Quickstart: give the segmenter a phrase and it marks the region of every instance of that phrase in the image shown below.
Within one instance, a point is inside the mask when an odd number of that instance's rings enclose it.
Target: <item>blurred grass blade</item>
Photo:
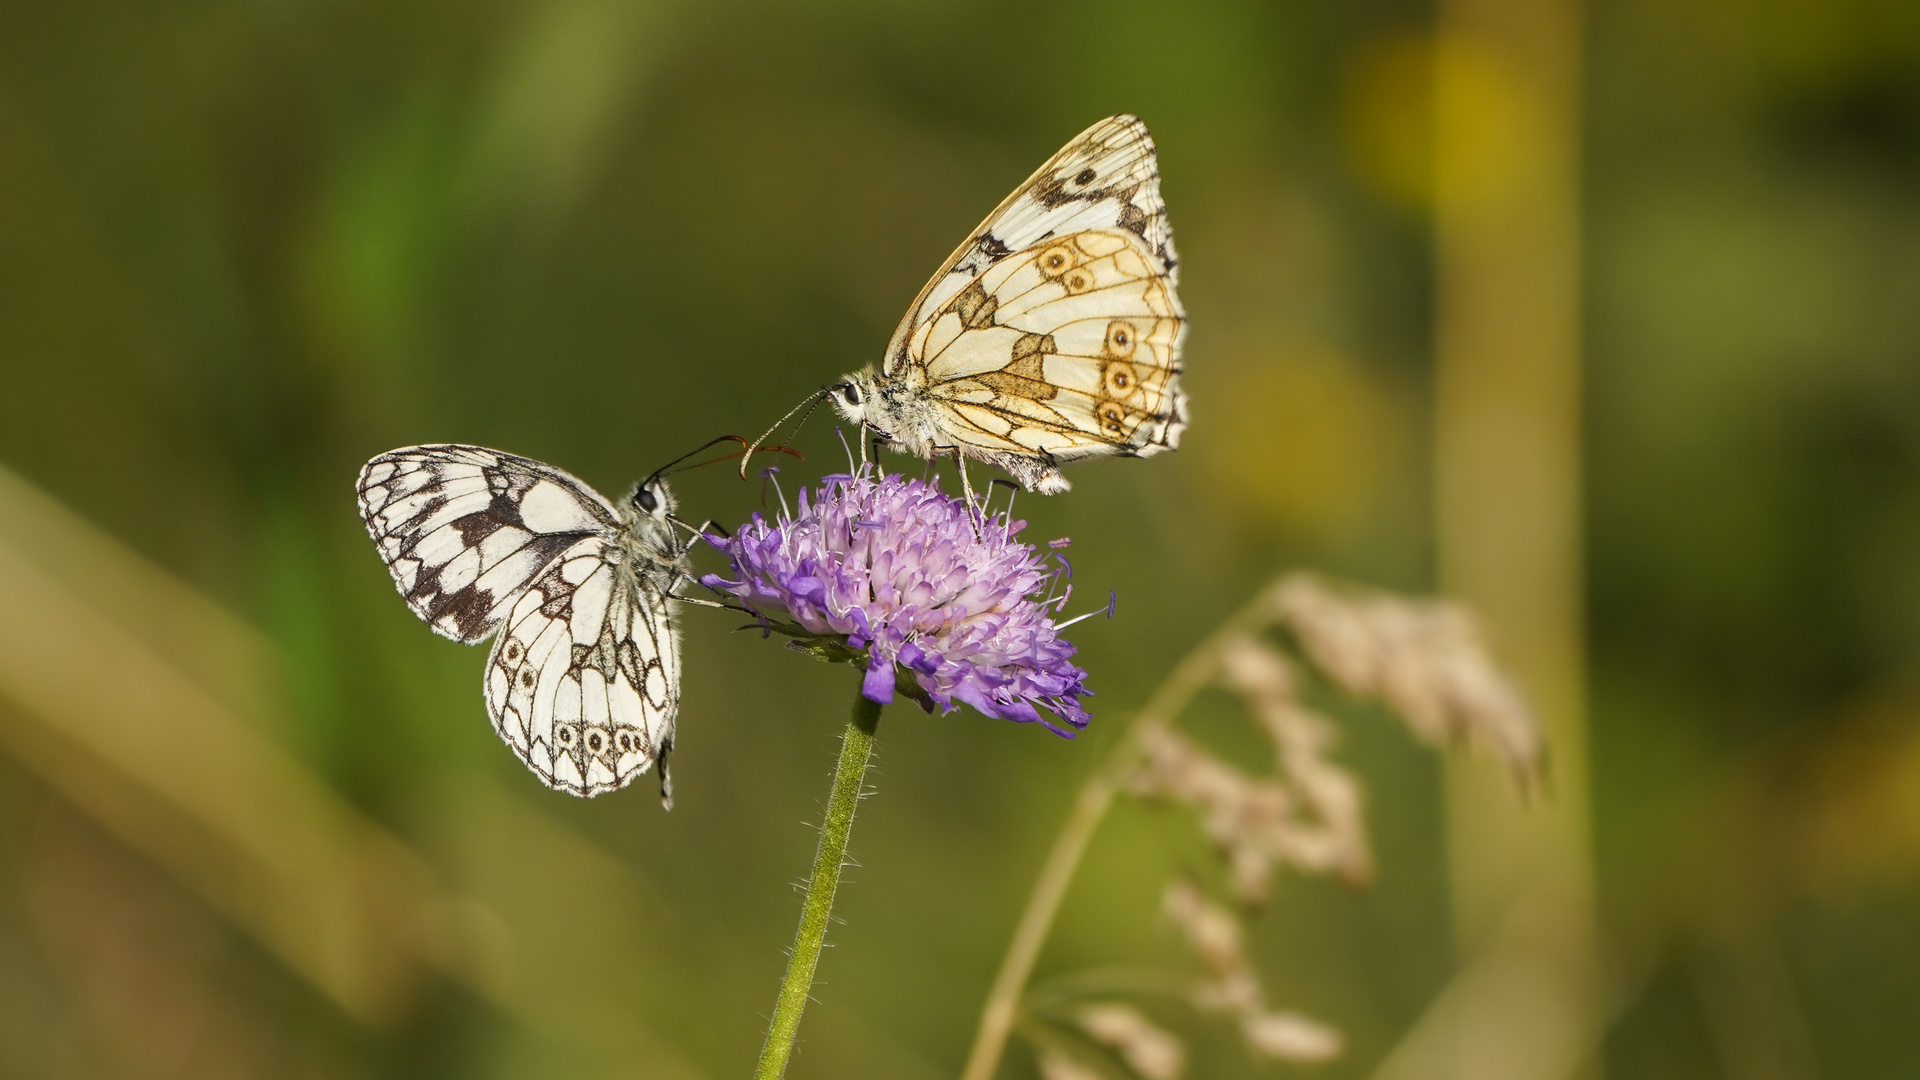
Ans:
[[[421,821],[431,835],[421,843],[444,856],[447,879],[474,901],[464,906],[467,941],[477,958],[471,966],[486,973],[491,998],[531,1030],[569,1053],[569,1075],[580,1075],[574,1061],[589,1061],[607,1076],[642,1076],[650,1080],[698,1080],[703,1074],[634,1023],[637,1013],[657,1030],[692,1021],[680,1010],[689,980],[675,943],[702,942],[696,953],[705,967],[740,966],[724,925],[687,925],[681,912],[635,869],[557,820],[529,798],[480,777],[463,776],[432,786]]]
[[[349,804],[257,730],[247,705],[270,712],[276,654],[266,637],[0,468],[0,745],[83,810],[173,874],[353,1016],[376,1024],[394,1019],[426,969],[444,969],[546,1038],[612,1067],[610,1075],[645,1066],[648,1076],[699,1077],[635,1026],[628,995],[604,995],[621,980],[583,977],[576,956],[617,968],[635,953],[580,942],[558,948],[537,934],[524,954],[524,978],[510,978],[516,931],[555,926],[552,911],[572,909],[579,932],[665,905],[637,902],[636,882],[610,856],[510,799],[461,799],[465,832],[456,838],[469,870],[479,851],[518,863],[518,871],[480,879],[481,895],[508,904],[513,920],[502,920],[477,902],[448,896],[418,855]],[[529,892],[530,877],[552,885]]]
[[[162,864],[349,1012],[368,1022],[386,1018],[402,1002],[422,960],[447,958],[440,901],[421,862],[261,735],[183,659],[260,658],[267,652],[258,635],[81,522],[12,475],[0,469],[0,658],[0,694],[15,705],[0,724],[0,742],[68,798]],[[111,589],[123,615],[154,618],[149,630],[183,629],[187,638],[168,656],[95,604]],[[232,691],[245,680],[216,678]]]
[[[263,634],[93,527],[4,468],[0,468],[0,745],[81,809],[174,875],[349,1013],[375,1025],[396,1019],[426,971],[434,968],[470,986],[547,1041],[603,1068],[597,1075],[697,1080],[700,1075],[636,1024],[629,985],[636,949],[610,948],[605,928],[664,910],[615,859],[516,800],[494,795],[456,797],[452,841],[463,873],[485,901],[509,913],[448,892],[417,853],[367,818],[260,732],[261,717],[278,715],[273,690],[279,659]],[[595,941],[551,942],[555,910],[594,914],[577,925]]]

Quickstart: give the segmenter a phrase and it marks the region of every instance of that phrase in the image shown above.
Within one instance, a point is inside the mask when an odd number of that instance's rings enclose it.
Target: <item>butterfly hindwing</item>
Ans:
[[[648,769],[672,743],[679,682],[678,646],[664,595],[644,574],[633,575],[604,540],[588,537],[572,547],[520,596],[489,658],[485,693],[495,729],[521,759],[549,786],[586,796],[617,789]]]
[[[1099,453],[1146,453],[1177,438],[1177,348],[1182,325],[1178,303],[1164,277],[1153,274],[1135,236],[1107,229],[1059,237],[990,268],[916,332],[908,351],[925,359],[929,396],[950,405],[957,417],[1011,445],[1064,460]],[[985,422],[982,410],[997,414],[1002,422]]]

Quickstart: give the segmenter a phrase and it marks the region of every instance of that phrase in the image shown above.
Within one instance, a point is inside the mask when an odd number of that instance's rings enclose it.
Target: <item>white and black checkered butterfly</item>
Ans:
[[[545,784],[584,797],[619,789],[659,760],[663,803],[672,807],[666,757],[672,748],[680,682],[678,641],[672,619],[672,588],[684,578],[685,549],[673,531],[671,494],[658,478],[639,485],[619,508],[568,473],[537,461],[475,446],[431,445],[396,449],[369,460],[358,479],[359,505],[366,524],[404,599],[437,633],[473,645],[499,632],[487,664],[484,692],[495,730]]]

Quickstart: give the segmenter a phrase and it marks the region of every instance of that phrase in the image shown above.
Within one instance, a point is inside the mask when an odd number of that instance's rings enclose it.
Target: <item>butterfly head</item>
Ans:
[[[682,550],[674,529],[679,520],[673,517],[677,502],[662,475],[656,474],[636,484],[621,507],[629,522],[630,534],[654,559],[672,561]]]
[[[876,407],[880,393],[877,378],[872,368],[868,367],[848,375],[839,382],[828,387],[825,392],[836,411],[850,423],[876,427]]]
[[[627,500],[628,508],[640,519],[666,523],[675,509],[675,501],[664,479],[656,475],[635,485]]]

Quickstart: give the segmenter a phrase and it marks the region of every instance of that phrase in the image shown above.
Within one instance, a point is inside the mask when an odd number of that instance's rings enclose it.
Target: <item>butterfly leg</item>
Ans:
[[[733,610],[740,610],[734,605],[695,596],[683,595],[673,591],[683,580],[688,583],[695,583],[697,579],[681,569],[670,582],[666,593],[670,599],[699,606]]]
[[[956,447],[946,448],[952,453],[962,488],[966,506],[972,511],[978,514],[984,515],[984,511],[971,486],[970,479],[966,466],[966,459],[960,448]]]
[[[711,519],[704,520],[699,526],[694,526],[679,518],[669,516],[668,519],[672,524],[689,532],[688,544],[690,549],[692,542],[708,534],[708,530],[716,530],[723,539],[730,539],[731,535],[724,526],[720,526]]]
[[[739,610],[733,605],[697,597],[668,593],[669,598],[681,602],[695,605],[728,610]]]
[[[683,595],[675,591],[683,581],[690,584],[697,583],[697,579],[684,570],[676,569],[665,590],[667,597],[674,600],[699,606],[733,610],[741,610],[734,605],[695,596]],[[710,522],[703,525],[699,531],[703,533],[711,526]]]

